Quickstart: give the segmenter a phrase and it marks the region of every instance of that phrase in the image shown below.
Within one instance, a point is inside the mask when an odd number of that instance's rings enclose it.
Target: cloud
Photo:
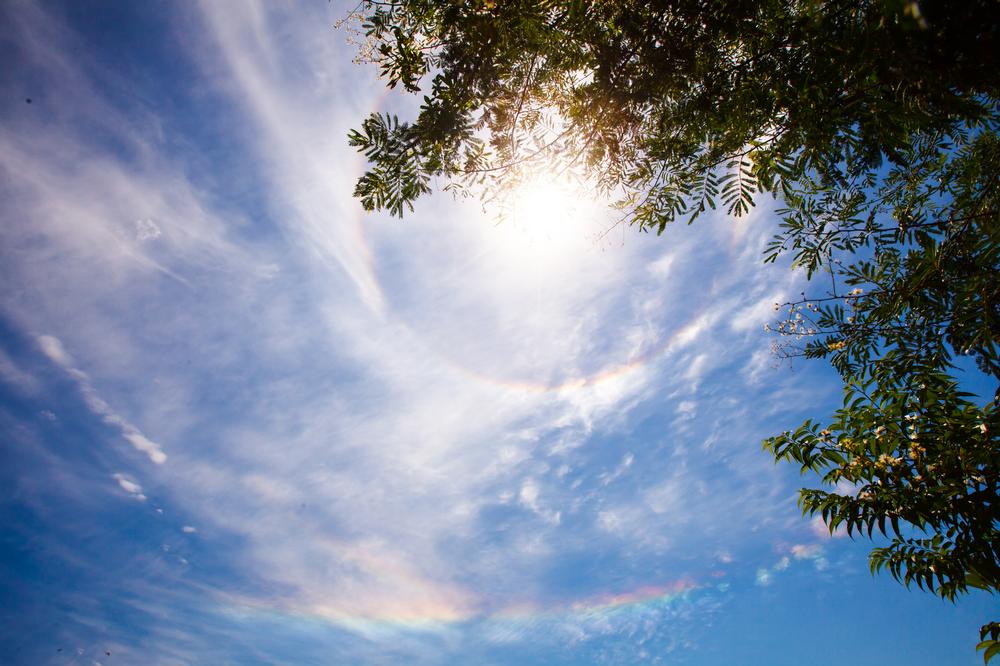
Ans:
[[[144,242],[154,240],[158,238],[162,235],[162,230],[152,219],[144,218],[135,221],[136,237],[140,242]]]
[[[832,531],[828,528],[821,515],[815,515],[810,521],[809,526],[813,534],[821,538],[841,538],[847,536],[846,527],[842,524]]]
[[[22,369],[19,366],[7,353],[0,349],[0,378],[23,393],[29,395],[37,394],[40,389],[40,383],[35,377]]]
[[[37,338],[38,345],[45,355],[70,375],[76,382],[86,405],[94,414],[100,416],[105,423],[118,428],[123,438],[131,444],[134,449],[148,456],[153,463],[160,465],[166,461],[167,457],[160,445],[147,438],[141,431],[114,411],[100,396],[93,387],[88,375],[74,366],[72,358],[65,349],[60,340],[50,335],[42,335]]]
[[[670,273],[676,259],[676,254],[669,252],[664,254],[650,263],[647,269],[651,275],[660,280],[666,279]]]
[[[547,508],[539,502],[539,496],[540,490],[537,481],[533,479],[528,479],[523,482],[518,495],[520,504],[529,510],[535,513],[552,525],[559,525],[561,518],[561,512]]]
[[[707,353],[702,353],[696,355],[691,362],[686,371],[684,377],[696,385],[702,378],[706,370],[709,366],[709,357]]]
[[[692,322],[686,325],[674,338],[674,344],[680,347],[687,346],[695,341],[706,332],[711,324],[711,320],[708,316],[702,315]],[[695,364],[694,362],[687,370],[693,377],[697,376],[703,362],[703,360]]]
[[[619,531],[621,524],[621,518],[613,511],[606,510],[598,512],[597,516],[599,526],[604,530],[611,532],[615,532]]]
[[[42,335],[37,338],[39,346],[42,351],[50,360],[66,369],[72,368],[72,360],[64,348],[60,340],[50,335]]]
[[[267,22],[287,19],[263,4],[255,3],[246,12],[234,13],[214,2],[201,2],[200,8],[208,36],[217,48],[205,57],[222,62],[233,84],[229,92],[239,100],[240,111],[247,114],[259,159],[268,167],[273,184],[280,190],[281,217],[296,235],[307,242],[309,250],[342,269],[365,304],[377,312],[384,307],[384,298],[371,266],[370,251],[358,225],[359,209],[350,194],[352,160],[329,159],[335,151],[342,151],[347,128],[342,122],[345,106],[357,113],[370,101],[362,99],[363,89],[356,89],[357,99],[345,100],[340,91],[314,79],[314,86],[304,89],[285,78],[289,68],[303,66],[294,60],[307,49],[313,58],[335,63],[343,54],[333,52],[331,33],[299,31],[294,38],[269,32]],[[309,113],[304,109],[326,108],[327,113]],[[307,104],[303,96],[306,89],[312,94]]]
[[[755,583],[759,586],[767,586],[773,583],[776,574],[783,572],[789,569],[794,561],[811,561],[816,571],[822,571],[828,568],[829,564],[824,555],[824,548],[818,544],[795,544],[790,549],[791,559],[788,555],[783,556],[769,568],[764,566],[758,569],[755,578]]]
[[[785,301],[787,297],[785,292],[772,292],[760,298],[754,303],[735,313],[729,320],[729,325],[734,331],[743,332],[754,330],[760,330],[762,324],[771,322],[775,315],[775,304]]]
[[[775,370],[777,365],[774,353],[770,350],[766,349],[758,349],[753,352],[749,360],[743,368],[742,372],[749,384],[754,385],[761,383],[762,376],[768,369]]]
[[[812,562],[814,567],[818,571],[823,571],[829,567],[829,562],[825,556],[825,549],[821,544],[796,544],[791,548],[791,552],[794,558],[798,560],[807,560]]]
[[[689,417],[693,416],[697,409],[697,402],[693,400],[685,400],[678,403],[676,410],[678,414]]]
[[[600,477],[601,483],[606,486],[619,478],[631,467],[635,459],[634,453],[628,452],[622,458],[620,462],[615,469],[610,472],[601,473]]]
[[[120,473],[115,473],[113,477],[121,488],[139,501],[145,501],[147,498],[143,491],[141,486],[124,475]]]
[[[791,551],[792,555],[797,559],[815,559],[823,555],[823,547],[819,544],[797,544],[792,546]]]

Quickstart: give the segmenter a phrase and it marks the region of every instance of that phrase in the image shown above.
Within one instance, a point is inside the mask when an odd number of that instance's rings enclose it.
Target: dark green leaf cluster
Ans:
[[[996,622],[991,622],[981,628],[980,633],[981,642],[977,646],[977,650],[983,650],[984,663],[988,663],[993,657],[1000,653],[1000,623]]]
[[[891,544],[871,551],[872,572],[884,569],[908,586],[911,582],[951,599],[971,587],[1000,592],[1000,443],[997,392],[990,400],[964,393],[956,380],[956,356],[972,356],[983,373],[1000,381],[1000,282],[996,277],[1000,271],[1000,144],[995,113],[984,119],[914,136],[900,156],[902,163],[883,170],[879,177],[862,173],[836,186],[818,184],[801,186],[786,195],[782,229],[767,252],[769,261],[789,251],[810,275],[823,270],[831,280],[827,295],[788,303],[788,317],[776,327],[778,332],[797,342],[784,347],[784,354],[828,359],[845,380],[845,403],[825,428],[809,421],[797,430],[766,440],[764,446],[775,455],[821,475],[825,483],[855,488],[855,494],[805,488],[799,502],[807,513],[819,513],[831,529],[891,535]],[[998,652],[986,647],[987,660]]]
[[[825,428],[809,420],[794,431],[766,440],[765,446],[777,459],[798,462],[802,471],[819,473],[826,484],[853,491],[802,490],[799,503],[808,514],[819,513],[832,531],[844,527],[849,534],[878,532],[892,537],[891,545],[874,549],[871,556],[872,572],[885,569],[908,586],[911,582],[951,599],[971,586],[992,591],[1000,590],[1000,526],[996,509],[1000,467],[1000,414],[994,401],[979,407],[949,376],[932,368],[921,368],[909,374],[848,381],[843,406]]]

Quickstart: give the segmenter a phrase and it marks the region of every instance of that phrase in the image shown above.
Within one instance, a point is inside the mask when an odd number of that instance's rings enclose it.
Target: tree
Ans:
[[[819,512],[831,529],[891,533],[891,544],[872,551],[871,566],[950,598],[972,586],[1000,592],[998,398],[970,396],[957,379],[956,358],[969,355],[991,382],[1000,381],[1000,287],[995,277],[1000,266],[1000,52],[994,46],[1000,30],[1000,6],[991,0],[962,2],[891,0],[819,0],[504,1],[365,0],[357,7],[366,42],[364,56],[378,64],[389,86],[424,93],[422,108],[412,122],[373,113],[348,139],[371,163],[354,192],[367,209],[386,209],[399,216],[439,178],[444,188],[490,196],[541,168],[585,173],[604,194],[615,196],[626,221],[660,234],[674,220],[690,221],[720,205],[731,215],[744,215],[762,195],[782,200],[782,226],[764,260],[790,253],[810,278],[823,273],[828,289],[787,304],[782,355],[829,359],[844,380],[845,403],[825,428],[811,422],[763,443],[776,458],[794,461],[829,484],[846,480],[854,492],[804,489],[800,501],[805,512]],[[983,627],[984,657],[1000,652],[1000,624]]]
[[[794,461],[832,486],[846,481],[856,493],[803,489],[799,501],[806,513],[820,513],[831,531],[843,525],[849,533],[878,530],[893,537],[889,546],[874,548],[870,557],[872,572],[885,569],[908,585],[913,582],[951,600],[971,586],[996,592],[1000,587],[998,512],[1000,416],[996,398],[981,405],[952,376],[955,354],[973,357],[982,373],[998,378],[997,342],[1000,331],[1000,203],[1000,144],[994,127],[948,136],[922,137],[901,154],[905,158],[869,190],[812,189],[820,201],[816,216],[804,215],[816,202],[796,201],[785,211],[784,232],[773,242],[769,259],[791,247],[808,270],[816,270],[824,260],[833,284],[827,296],[787,303],[788,316],[778,327],[779,333],[796,341],[780,349],[786,355],[829,359],[844,379],[844,403],[825,427],[808,420],[796,430],[766,440],[763,446],[777,458]],[[1000,652],[1000,626],[994,621],[981,629],[985,660]]]

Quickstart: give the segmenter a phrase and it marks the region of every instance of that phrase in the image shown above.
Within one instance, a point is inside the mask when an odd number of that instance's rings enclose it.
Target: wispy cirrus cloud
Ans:
[[[119,429],[122,437],[136,450],[146,455],[154,463],[160,465],[168,459],[160,445],[146,437],[139,429],[119,415],[96,391],[86,373],[74,366],[72,358],[65,349],[59,339],[49,335],[38,336],[38,344],[45,355],[69,374],[76,382],[87,407],[106,423]],[[120,485],[129,492],[134,492],[127,487],[121,478],[116,476]]]
[[[697,623],[722,596],[696,595],[702,581],[668,595],[675,581],[711,576],[719,564],[711,553],[740,553],[761,531],[801,529],[788,483],[756,446],[782,396],[804,392],[792,379],[761,387],[745,359],[767,346],[753,322],[775,293],[757,265],[766,229],[719,219],[656,239],[595,240],[604,225],[597,210],[579,220],[582,233],[532,238],[483,216],[476,206],[431,198],[403,225],[363,217],[350,191],[361,164],[343,147],[347,126],[384,101],[365,71],[352,68],[323,11],[249,2],[239,10],[207,1],[164,18],[190,38],[191,85],[213,102],[202,108],[211,125],[241,146],[233,177],[260,186],[251,196],[219,176],[191,172],[202,148],[164,139],[180,129],[153,104],[123,110],[100,84],[101,64],[72,60],[73,34],[34,6],[17,21],[31,66],[75,93],[79,114],[102,131],[95,134],[66,114],[47,124],[23,115],[0,134],[12,205],[4,214],[30,219],[32,224],[3,226],[4,275],[25,293],[2,296],[3,314],[34,337],[45,355],[73,379],[89,411],[157,465],[140,479],[114,471],[118,488],[136,498],[153,497],[173,523],[151,539],[150,560],[167,572],[163,546],[176,537],[223,550],[229,558],[222,567],[191,545],[162,581],[198,580],[194,593],[212,609],[221,636],[231,629],[219,617],[267,627],[302,617],[366,639],[343,650],[391,652],[398,640],[415,659],[438,664],[475,642],[495,646],[556,636],[570,646],[630,632],[661,648],[677,637],[664,623]],[[194,630],[178,620],[177,636],[157,634],[162,642],[188,646]],[[609,597],[629,598],[627,611],[592,608]],[[151,617],[177,615],[147,598],[137,591]],[[631,598],[638,589],[662,589],[652,600]]]
[[[113,477],[121,489],[133,496],[136,500],[144,501],[148,498],[144,494],[140,485],[126,476],[120,473],[115,473]]]
[[[4,350],[0,349],[0,379],[17,388],[20,392],[31,395],[36,393],[41,389],[40,381],[30,373],[21,368]]]

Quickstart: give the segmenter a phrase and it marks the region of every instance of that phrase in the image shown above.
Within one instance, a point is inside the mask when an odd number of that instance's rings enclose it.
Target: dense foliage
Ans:
[[[970,357],[991,386],[1000,381],[1000,182],[1000,48],[1000,5],[991,0],[961,2],[888,0],[727,0],[464,2],[363,0],[358,15],[366,40],[364,55],[378,64],[389,85],[424,93],[422,109],[410,123],[375,113],[349,139],[371,162],[355,191],[365,207],[401,214],[439,178],[443,187],[489,194],[539,169],[585,172],[600,192],[615,197],[631,223],[660,233],[673,220],[690,220],[718,206],[734,216],[747,213],[761,194],[779,197],[783,225],[764,259],[790,254],[822,290],[786,305],[789,318],[778,324],[783,354],[828,359],[844,379],[845,404],[825,427],[812,422],[764,442],[769,451],[823,477],[827,490],[802,490],[803,510],[820,513],[831,529],[887,533],[892,541],[872,551],[871,566],[950,598],[972,586],[1000,592],[1000,421],[996,395],[970,395],[958,379],[961,356]],[[1000,651],[996,623],[983,627],[985,658]]]

